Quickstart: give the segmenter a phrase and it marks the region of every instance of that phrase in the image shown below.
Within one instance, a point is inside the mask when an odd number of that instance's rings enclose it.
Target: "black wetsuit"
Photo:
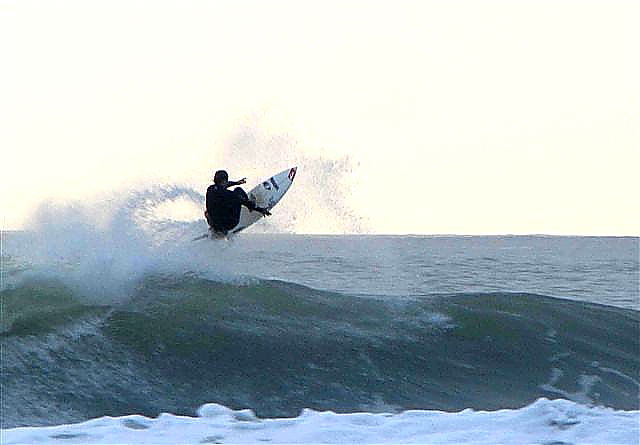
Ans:
[[[231,191],[223,187],[214,184],[208,187],[206,195],[206,199],[207,219],[209,224],[215,232],[223,233],[225,234],[239,223],[240,218],[241,206],[243,205],[253,211],[257,209],[256,205],[248,199],[247,195],[242,188],[238,187]]]

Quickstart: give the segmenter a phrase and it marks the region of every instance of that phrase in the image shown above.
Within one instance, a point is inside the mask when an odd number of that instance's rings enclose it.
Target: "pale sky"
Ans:
[[[157,1],[62,1],[0,0],[0,70],[1,228],[21,229],[40,202],[52,200],[95,200],[97,196],[160,183],[188,184],[203,193],[215,168],[226,168],[234,177],[270,175],[261,165],[280,170],[301,162],[299,176],[314,174],[314,187],[324,187],[318,162],[349,158],[341,188],[333,191],[372,233],[395,233],[640,235],[639,165],[640,161],[640,1],[484,1],[480,0],[406,1]],[[233,139],[245,132],[260,134],[253,143],[256,159],[234,148]],[[296,232],[323,232],[322,218],[308,215]],[[309,186],[293,186],[291,202],[300,203],[312,195]],[[275,150],[265,142],[270,136],[288,141],[286,149]],[[285,200],[278,210],[293,214],[303,211]]]

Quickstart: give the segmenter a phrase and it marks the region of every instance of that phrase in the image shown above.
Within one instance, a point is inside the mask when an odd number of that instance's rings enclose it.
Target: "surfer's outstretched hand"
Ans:
[[[263,216],[270,216],[271,214],[269,210],[265,208],[261,208],[260,207],[256,208],[257,211],[263,214]]]

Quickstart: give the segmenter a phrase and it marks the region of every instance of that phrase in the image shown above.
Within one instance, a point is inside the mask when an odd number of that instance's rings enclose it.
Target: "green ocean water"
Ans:
[[[199,405],[213,401],[234,408],[252,407],[260,417],[292,416],[307,408],[344,412],[369,411],[491,409],[523,407],[540,397],[559,398],[628,410],[638,409],[640,362],[640,313],[637,309],[637,238],[477,237],[380,237],[252,235],[219,246],[211,241],[178,249],[133,242],[115,252],[87,242],[93,250],[75,250],[78,256],[63,255],[64,260],[30,254],[35,244],[28,234],[7,234],[3,255],[2,326],[3,428],[77,421],[107,415],[176,413],[192,415]]]

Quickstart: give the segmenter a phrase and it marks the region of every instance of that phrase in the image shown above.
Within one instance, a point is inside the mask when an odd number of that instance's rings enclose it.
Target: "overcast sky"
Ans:
[[[639,175],[640,157],[640,1],[455,1],[240,1],[60,1],[0,0],[0,146],[2,151],[1,228],[20,229],[42,200],[91,200],[100,194],[160,183],[184,183],[204,192],[214,168],[226,168],[236,177],[273,174],[264,167],[283,169],[300,162],[300,176],[324,164],[305,165],[305,160],[344,160],[344,169],[324,173],[345,175],[335,194],[367,222],[365,230],[376,233],[444,233],[477,234],[524,233],[622,235],[640,235]],[[248,132],[257,134],[252,151],[235,151],[234,138]],[[310,221],[295,229],[302,232],[321,232],[324,225]],[[264,142],[272,135],[288,147],[276,150]],[[314,171],[315,187],[323,187],[322,172]],[[247,152],[257,158],[253,170]],[[302,186],[296,192],[311,196]]]

